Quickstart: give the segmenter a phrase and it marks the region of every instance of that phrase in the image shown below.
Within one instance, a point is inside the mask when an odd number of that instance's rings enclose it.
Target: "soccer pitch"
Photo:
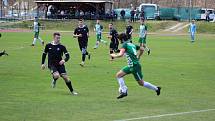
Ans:
[[[138,86],[132,75],[126,76],[125,80],[129,89],[128,96],[121,100],[117,100],[118,92],[118,84],[114,74],[120,69],[127,64],[125,57],[109,62],[109,51],[108,46],[101,44],[99,48],[95,50],[93,48],[95,44],[95,36],[91,34],[88,49],[92,53],[91,60],[87,60],[85,67],[80,67],[81,57],[81,53],[76,39],[72,38],[72,33],[62,33],[62,37],[61,41],[67,48],[70,53],[70,59],[66,64],[66,68],[75,89],[80,94],[76,96],[71,95],[62,79],[58,80],[56,89],[51,88],[51,76],[49,70],[41,70],[41,56],[43,48],[38,41],[35,47],[31,47],[33,33],[29,32],[9,33],[2,33],[0,44],[0,50],[5,49],[9,55],[0,57],[0,120],[3,121],[102,121],[125,120],[162,121],[215,121],[215,98],[214,94],[215,90],[215,44],[214,35],[198,35],[196,43],[190,43],[188,35],[175,36],[149,35],[147,39],[148,44],[151,49],[151,56],[146,54],[141,58],[142,70],[144,74],[144,79],[149,82],[162,87],[161,95],[157,97],[156,93],[143,87]],[[48,31],[43,31],[40,36],[46,43],[52,41],[52,32]],[[137,37],[133,41],[137,44]],[[109,39],[104,37],[105,41]]]

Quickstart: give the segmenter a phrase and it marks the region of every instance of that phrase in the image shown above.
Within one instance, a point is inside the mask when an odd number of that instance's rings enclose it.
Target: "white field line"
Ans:
[[[177,32],[185,28],[191,24],[187,24],[183,26],[178,28],[171,32]]]
[[[164,114],[151,116],[147,116],[135,118],[126,119],[116,120],[113,121],[130,121],[135,120],[148,119],[155,118],[166,117],[171,116],[184,115],[189,114],[200,113],[204,112],[215,111],[215,109],[204,109],[206,110],[201,110],[186,112],[182,112],[176,113]]]
[[[4,50],[6,50],[6,52],[9,51],[14,51],[24,49],[26,47],[21,46],[19,47],[13,47],[15,48],[10,47]],[[30,46],[30,45],[29,44],[29,46]],[[0,51],[1,51],[1,50],[0,49]]]
[[[182,25],[183,25],[183,23],[180,23],[176,24],[176,25],[169,28],[163,31],[169,31],[173,30]]]

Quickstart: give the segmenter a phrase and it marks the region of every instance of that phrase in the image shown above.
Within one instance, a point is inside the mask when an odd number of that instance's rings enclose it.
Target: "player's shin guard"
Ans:
[[[89,53],[87,51],[86,48],[82,48],[82,62],[85,62],[86,55]]]
[[[73,92],[73,88],[71,82],[72,81],[67,81],[69,82],[66,82],[67,87],[69,88],[70,92]]]
[[[33,43],[31,44],[35,45],[36,43],[37,38],[34,38]]]
[[[120,88],[123,93],[126,93],[127,91],[127,86],[126,86],[123,78],[121,77],[122,78],[117,78]]]
[[[144,80],[144,87],[149,88],[147,89],[155,90],[155,91],[159,89],[154,85],[148,82],[145,82]]]

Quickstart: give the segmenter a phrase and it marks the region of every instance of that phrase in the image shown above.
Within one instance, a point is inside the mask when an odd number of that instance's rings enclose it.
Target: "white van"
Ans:
[[[209,16],[210,20],[213,20],[215,16],[214,11],[214,9],[204,8],[202,8],[201,11],[201,20],[205,20],[206,18],[206,13],[209,12]]]
[[[144,10],[145,14],[145,18],[150,19],[157,19],[155,18],[159,17],[159,6],[156,4],[149,4],[144,3],[140,4],[140,6],[138,8],[140,12]]]

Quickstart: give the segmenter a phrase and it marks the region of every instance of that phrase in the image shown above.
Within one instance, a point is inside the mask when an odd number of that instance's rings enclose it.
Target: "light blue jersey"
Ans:
[[[140,29],[139,34],[140,39],[141,38],[145,38],[146,36],[147,26],[143,25],[140,25],[139,31]]]
[[[196,31],[196,25],[192,23],[191,22],[189,30],[191,33],[195,33]]]
[[[192,24],[191,22],[189,30],[191,37],[191,42],[194,42],[195,40],[196,26],[193,22]]]
[[[96,24],[95,27],[96,34],[98,35],[102,33],[102,26],[100,24]]]

